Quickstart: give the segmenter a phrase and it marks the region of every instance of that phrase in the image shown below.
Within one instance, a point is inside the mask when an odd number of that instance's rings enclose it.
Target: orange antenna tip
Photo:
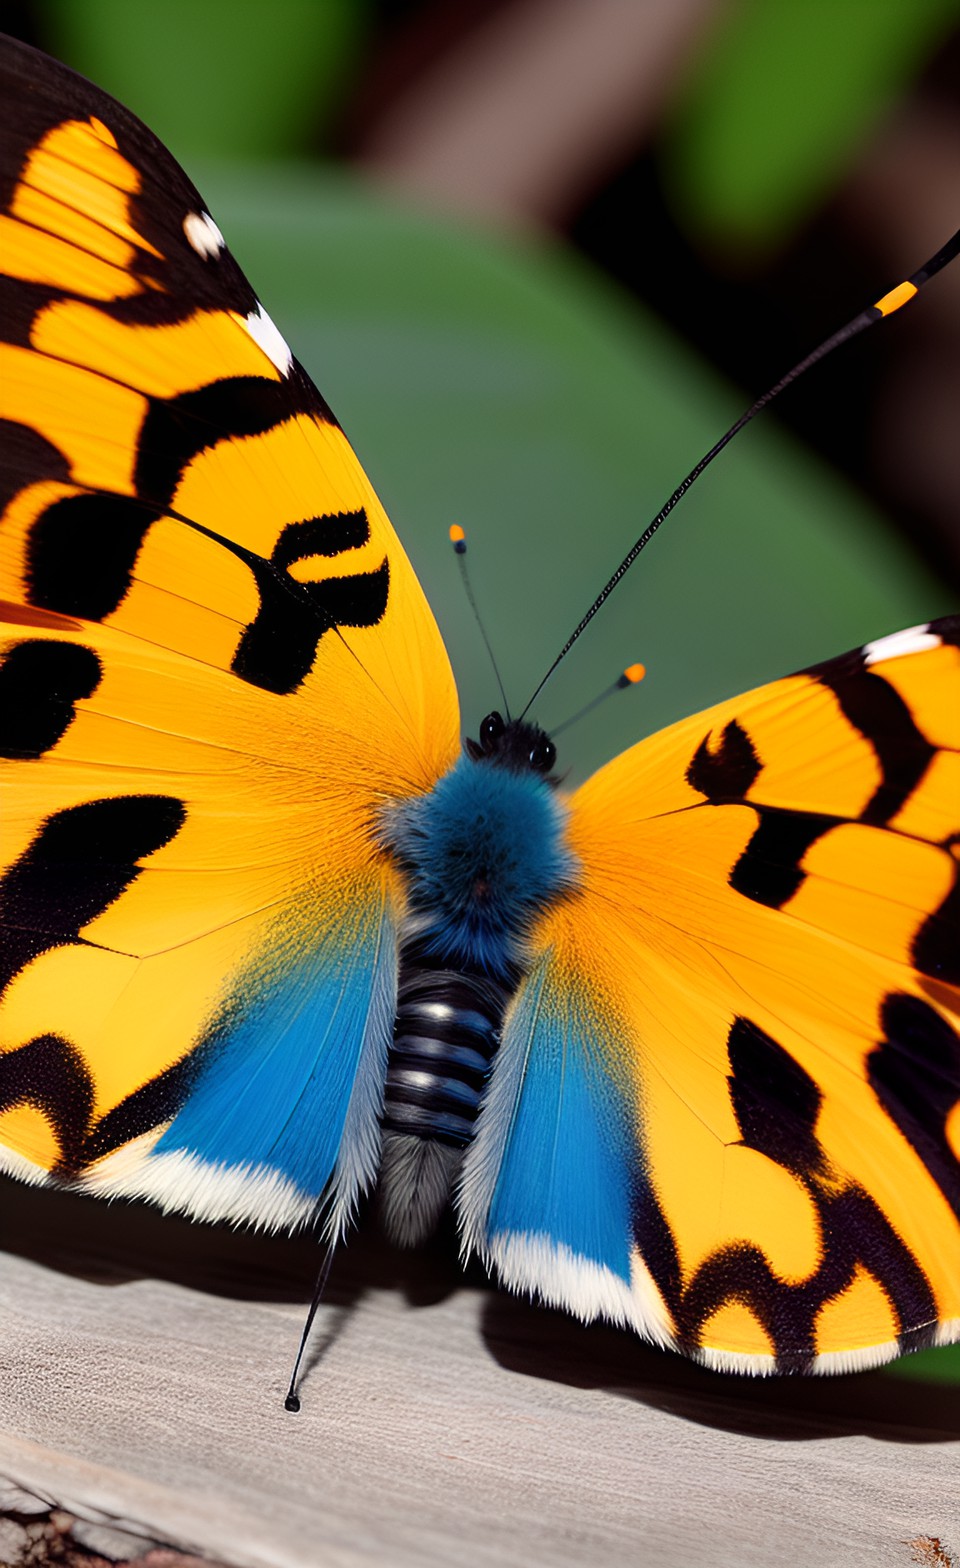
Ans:
[[[640,663],[634,663],[625,669],[614,682],[563,723],[551,729],[551,734],[554,738],[571,725],[585,716],[619,690],[624,690],[642,681],[646,673],[646,667]]]
[[[887,316],[891,314],[914,298],[918,291],[917,286],[908,281],[900,284],[875,303],[874,309],[879,312],[881,316]]]
[[[449,537],[456,553],[460,554],[464,554],[466,550],[466,538],[464,529],[459,525],[451,525],[449,529]]]

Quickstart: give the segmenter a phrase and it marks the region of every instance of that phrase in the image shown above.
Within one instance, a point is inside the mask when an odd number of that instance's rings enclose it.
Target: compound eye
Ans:
[[[530,767],[535,771],[546,773],[550,771],[556,760],[556,748],[553,742],[548,738],[544,737],[532,747],[528,758]]]
[[[480,745],[485,752],[492,749],[503,733],[505,727],[503,718],[499,712],[493,711],[482,720],[479,732]]]

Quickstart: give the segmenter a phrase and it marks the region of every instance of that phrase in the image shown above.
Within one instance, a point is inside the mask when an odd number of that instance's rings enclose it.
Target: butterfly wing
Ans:
[[[408,561],[337,423],[250,290],[192,185],[158,141],[118,104],[53,61],[9,40],[3,47],[0,246],[5,328],[0,360],[4,492],[0,539],[0,728],[4,797],[0,873],[0,1161],[29,1180],[69,1178],[96,1192],[142,1193],[190,1213],[286,1224],[309,1216],[326,1190],[341,1220],[376,1167],[378,1106],[395,999],[396,927],[402,892],[376,838],[382,804],[429,789],[458,750],[457,698],[439,634]]]
[[[465,1175],[460,1207],[465,1236],[509,1283],[588,1317],[607,1316],[722,1368],[849,1370],[960,1332],[960,617],[901,634],[693,717],[635,746],[598,772],[570,801],[570,842],[581,868],[579,886],[539,923],[533,966],[513,1005]]]

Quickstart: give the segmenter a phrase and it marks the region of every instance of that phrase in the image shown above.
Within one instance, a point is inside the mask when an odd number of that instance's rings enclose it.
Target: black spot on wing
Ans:
[[[694,1272],[683,1291],[677,1314],[682,1345],[695,1352],[702,1347],[706,1323],[728,1302],[747,1305],[767,1332],[781,1371],[806,1371],[816,1352],[816,1323],[821,1310],[851,1283],[858,1265],[871,1275],[888,1298],[903,1348],[920,1342],[937,1318],[936,1302],[925,1273],[873,1198],[861,1187],[832,1168],[815,1134],[821,1093],[807,1072],[775,1041],[748,1018],[738,1018],[731,1028],[729,1042],[731,1100],[744,1143],[792,1172],[808,1194],[816,1212],[821,1242],[819,1256],[807,1278],[790,1284],[777,1275],[762,1249],[744,1238],[721,1246]]]
[[[735,719],[725,725],[718,748],[712,747],[710,734],[703,739],[688,767],[686,777],[691,787],[704,795],[714,804],[742,800],[762,770],[762,765],[749,735]]]
[[[15,1049],[0,1054],[0,1112],[23,1106],[33,1106],[47,1119],[60,1148],[60,1165],[68,1169],[76,1167],[82,1157],[82,1150],[93,1112],[94,1088],[89,1069],[80,1053],[70,1042],[54,1034],[43,1034]]]
[[[758,813],[757,829],[728,876],[731,887],[744,896],[773,908],[780,908],[796,893],[805,876],[799,864],[808,848],[840,819],[763,805],[752,800],[747,803]],[[713,805],[735,804],[743,800],[762,772],[763,764],[747,731],[734,719],[724,727],[719,745],[711,745],[712,735],[703,738],[686,771],[687,782]]]
[[[292,563],[316,556],[329,558],[359,547],[370,537],[366,513],[362,510],[312,519],[286,526],[278,538],[269,563],[251,561],[261,600],[257,616],[245,630],[231,664],[233,672],[251,684],[282,695],[296,690],[313,666],[320,637],[337,626],[368,627],[378,624],[386,609],[389,590],[389,569],[386,560],[375,570],[302,583],[291,577],[286,569]]]
[[[811,1174],[822,1167],[822,1151],[815,1132],[822,1096],[813,1078],[780,1044],[750,1020],[737,1017],[730,1030],[728,1041],[730,1099],[745,1143],[794,1172]]]
[[[36,311],[49,301],[50,289],[5,275],[0,277],[0,319],[3,323],[3,340],[13,346],[27,349],[30,345],[31,330]]]
[[[819,814],[764,807],[758,808],[759,818],[755,831],[730,873],[730,886],[745,897],[773,908],[782,908],[799,889],[806,875],[799,864],[809,848],[842,819]]]
[[[942,983],[960,986],[960,867],[954,864],[952,885],[938,908],[929,915],[919,929],[912,943],[911,956],[914,965],[919,972]]]
[[[881,780],[872,796],[860,813],[860,820],[871,825],[884,825],[901,810],[926,771],[936,750],[918,729],[904,700],[891,684],[861,663],[860,667],[840,674],[831,673],[829,666],[822,669],[818,679],[833,692],[847,721],[863,735],[872,747],[881,771]]]
[[[29,846],[0,878],[0,992],[29,961],[48,949],[80,941],[80,929],[107,909],[140,874],[138,862],[172,840],[187,816],[182,801],[171,796],[143,795],[96,800],[58,812],[46,820]]]
[[[40,757],[60,740],[73,720],[78,701],[91,695],[99,683],[102,672],[100,661],[92,650],[79,644],[37,639],[21,642],[10,649],[0,664],[0,757],[27,759]]]
[[[320,583],[305,585],[314,591],[311,596],[330,625],[338,627],[365,628],[378,624],[386,609],[389,585],[389,568],[385,559],[379,567],[371,571],[330,578]]]
[[[775,1273],[762,1249],[744,1241],[720,1248],[697,1269],[684,1292],[681,1317],[681,1338],[685,1349],[699,1349],[708,1320],[730,1301],[748,1306],[769,1335],[780,1371],[807,1372],[816,1353],[816,1319],[827,1304],[851,1284],[858,1264],[872,1276],[889,1300],[902,1349],[936,1322],[937,1306],[929,1282],[913,1256],[869,1194],[852,1183],[838,1193],[827,1192],[813,1183],[808,1188],[817,1208],[825,1245],[817,1265],[806,1280],[788,1284]]]
[[[159,514],[157,508],[149,508],[133,498],[100,492],[61,498],[50,505],[32,525],[27,550],[27,581],[31,603],[54,612],[99,621],[118,608],[130,588],[135,562],[147,530]]]
[[[185,469],[197,455],[228,438],[260,435],[302,413],[333,422],[333,417],[314,388],[305,379],[279,380],[251,376],[227,378],[169,399],[152,399],[141,430],[135,474],[137,495],[162,510],[170,504]]]
[[[367,515],[363,507],[351,511],[319,516],[286,525],[283,529],[271,554],[271,560],[277,568],[284,569],[297,562],[315,557],[332,558],[348,550],[356,549],[368,540],[370,532]]]
[[[249,683],[281,695],[296,690],[312,668],[321,636],[336,626],[369,627],[377,624],[384,614],[388,599],[389,577],[386,560],[376,571],[321,582],[297,585],[299,592],[295,597],[287,585],[268,575],[258,576],[262,606],[241,639],[231,665],[233,672]]]
[[[923,1332],[937,1322],[938,1308],[932,1289],[922,1268],[884,1213],[865,1190],[853,1183],[838,1195],[823,1195],[820,1200],[823,1225],[831,1253],[859,1264],[878,1282],[891,1303],[898,1326],[898,1336],[904,1349],[908,1337]]]
[[[914,1149],[960,1218],[960,1164],[947,1136],[947,1120],[960,1098],[960,1039],[948,1023],[929,1003],[906,993],[892,993],[885,999],[880,1016],[884,1037],[867,1060],[869,1081],[886,1113]]]
[[[9,419],[0,419],[0,451],[4,455],[0,468],[0,513],[5,512],[10,501],[24,488],[41,480],[51,480],[65,483],[70,480],[70,470],[66,459],[55,445],[31,427]],[[4,320],[4,337],[7,338],[6,327],[5,303],[0,293],[0,320]]]
[[[811,1290],[812,1281],[800,1286],[786,1286],[776,1275],[762,1250],[753,1244],[739,1242],[726,1245],[707,1258],[695,1272],[684,1291],[680,1316],[680,1344],[688,1353],[697,1351],[703,1344],[704,1331],[710,1319],[729,1302],[748,1308],[767,1332],[780,1371],[808,1371],[815,1356],[815,1318],[823,1299],[819,1281]],[[834,1292],[849,1283],[849,1271],[845,1276],[837,1269],[831,1282]]]

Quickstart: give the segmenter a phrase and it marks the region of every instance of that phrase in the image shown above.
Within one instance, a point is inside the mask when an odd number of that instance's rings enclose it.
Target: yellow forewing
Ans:
[[[5,758],[0,880],[7,925],[0,964],[0,1050],[8,1053],[14,1101],[0,1111],[0,1145],[16,1169],[77,1175],[84,1160],[63,1138],[85,1116],[91,1127],[192,1053],[243,979],[330,949],[360,998],[370,977],[351,973],[351,931],[360,932],[355,965],[373,963],[378,923],[397,917],[403,893],[377,838],[384,803],[429,789],[457,753],[457,695],[438,631],[406,556],[343,433],[253,296],[191,184],[146,129],[99,92],[15,44],[4,55],[6,165],[15,175],[0,229],[2,262],[16,309],[0,353],[0,415],[13,431],[3,458],[11,479],[0,528],[0,751]],[[74,1075],[74,1088],[43,1089],[45,1040]],[[150,1152],[147,1136],[135,1138],[128,1166]]]

